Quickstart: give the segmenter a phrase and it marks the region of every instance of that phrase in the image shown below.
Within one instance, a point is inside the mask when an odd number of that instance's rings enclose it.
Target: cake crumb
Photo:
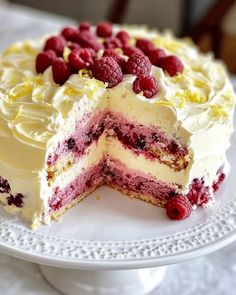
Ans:
[[[97,201],[101,200],[102,197],[100,195],[96,195],[96,200],[99,200]]]

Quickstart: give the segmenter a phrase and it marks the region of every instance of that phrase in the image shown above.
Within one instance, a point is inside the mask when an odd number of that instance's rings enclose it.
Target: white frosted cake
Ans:
[[[143,27],[129,26],[117,27],[104,22],[93,28],[87,23],[81,23],[79,27],[65,28],[56,35],[44,37],[39,40],[16,43],[5,50],[0,59],[0,199],[8,213],[20,213],[35,227],[42,223],[48,223],[88,195],[98,187],[104,184],[119,190],[125,194],[165,208],[169,217],[178,220],[188,218],[193,208],[204,206],[214,198],[214,192],[218,189],[224,178],[225,155],[232,131],[232,117],[234,105],[234,92],[221,61],[215,61],[210,54],[203,54],[187,39],[177,39],[169,33],[160,34],[156,31],[150,31]]]

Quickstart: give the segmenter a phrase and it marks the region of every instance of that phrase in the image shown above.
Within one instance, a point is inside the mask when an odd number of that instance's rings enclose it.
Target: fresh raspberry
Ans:
[[[131,55],[128,60],[126,66],[126,73],[131,74],[138,76],[143,74],[148,76],[151,70],[151,66],[152,66],[147,56],[138,54],[137,53],[132,55]]]
[[[115,59],[108,57],[103,57],[99,59],[95,59],[94,64],[92,68],[92,71],[93,77],[104,82],[108,83],[108,88],[111,88],[115,86],[121,82],[123,78],[123,74],[121,69],[119,65],[115,60]]]
[[[82,31],[86,31],[90,30],[91,26],[92,25],[88,22],[81,22],[79,26],[79,30]]]
[[[158,84],[156,80],[153,76],[139,75],[135,80],[133,84],[133,91],[137,94],[143,91],[143,95],[147,98],[151,98],[152,97],[157,93],[159,89]]]
[[[25,197],[23,194],[19,193],[18,192],[15,196],[15,198],[12,194],[9,196],[7,198],[8,205],[14,205],[19,208],[23,207],[23,200]]]
[[[209,201],[211,195],[210,194],[209,187],[204,185],[204,180],[202,179],[194,179],[191,184],[190,187],[189,194],[188,192],[187,197],[193,206],[194,205],[199,206],[205,204]]]
[[[52,64],[57,58],[57,57],[56,53],[52,50],[49,50],[42,52],[37,55],[36,60],[36,72],[39,73],[43,73],[48,67],[52,65]]]
[[[11,188],[7,180],[3,178],[0,176],[0,193],[9,193],[11,190]]]
[[[77,43],[72,43],[68,45],[67,44],[68,48],[70,48],[72,50],[76,49],[80,49],[81,48],[79,44]]]
[[[105,22],[100,22],[97,26],[96,32],[97,36],[105,38],[110,37],[112,34],[112,25],[110,23],[103,21]]]
[[[171,55],[172,56],[167,56],[162,58],[159,63],[159,66],[164,70],[171,76],[173,76],[179,73],[182,73],[184,68],[184,67],[181,61],[178,57]]]
[[[123,48],[122,46],[123,54],[128,56],[129,57],[134,54],[136,53],[140,54],[144,54],[143,53],[139,48],[130,46],[124,46]]]
[[[119,31],[116,35],[116,37],[120,40],[124,47],[126,44],[127,44],[130,38],[130,35],[125,31]]]
[[[222,172],[220,172],[220,173],[217,180],[213,182],[213,183],[212,187],[214,192],[215,192],[217,191],[224,180],[225,178],[225,174]]]
[[[65,83],[68,78],[69,78],[72,73],[73,75],[73,70],[70,64],[65,62],[61,59],[57,59],[57,60],[53,62],[52,66],[52,70],[53,78],[54,82],[61,85]]]
[[[178,220],[182,220],[188,218],[190,215],[192,210],[192,206],[189,200],[185,196],[181,195],[175,195],[177,196],[173,197],[169,200],[168,201],[166,205],[166,212],[169,218],[171,219]]]
[[[155,49],[155,45],[150,41],[146,39],[144,39],[140,38],[142,39],[137,39],[136,42],[136,47],[137,47],[142,50],[144,54],[148,55],[150,51]]]
[[[75,49],[69,54],[68,58],[69,62],[75,69],[77,71],[84,68],[89,68],[93,63],[93,59],[90,50],[87,48],[82,48],[80,49]]]
[[[79,33],[78,30],[72,27],[66,27],[62,30],[61,35],[68,41],[76,42],[78,41],[78,37]]]
[[[56,51],[54,52],[58,55],[56,56],[61,56],[63,55],[63,51],[66,44],[64,37],[60,36],[53,36],[48,39],[47,39],[44,47],[44,51],[51,50]]]
[[[88,49],[90,52],[92,57],[95,58],[96,56],[96,51],[92,48],[88,48]]]
[[[150,61],[153,65],[158,66],[161,59],[161,58],[166,57],[166,54],[164,50],[159,48],[154,48],[156,49],[151,50],[148,55]]]
[[[81,46],[82,47],[87,48],[91,48],[95,50],[97,52],[98,50],[103,48],[102,44],[98,42],[96,35],[89,31],[85,30],[84,31],[80,31],[78,38],[78,42]]]
[[[107,49],[111,49],[120,48],[122,47],[122,43],[121,43],[120,39],[119,39],[115,37],[109,37],[111,38],[107,38],[104,42],[104,44],[103,42],[105,48]]]
[[[124,58],[118,54],[116,50],[114,49],[106,49],[103,54],[103,56],[106,56],[114,58],[120,66],[122,70],[123,68],[124,70],[126,63],[126,62]]]

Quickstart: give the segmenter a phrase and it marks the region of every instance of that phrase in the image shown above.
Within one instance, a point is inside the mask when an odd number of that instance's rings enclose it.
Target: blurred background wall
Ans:
[[[115,0],[42,0],[38,1],[32,0],[11,0],[9,2],[18,3],[51,12],[71,17],[78,20],[88,19],[96,23],[100,20],[111,18],[115,13],[120,14],[120,18],[118,22],[134,23],[141,24],[145,23],[152,27],[157,27],[161,30],[167,27],[175,31],[175,33],[181,34],[187,21],[187,25],[191,26],[198,21],[198,20],[211,4],[218,0],[144,0],[123,0],[119,1]],[[114,13],[112,11],[118,2],[122,4],[118,7]],[[123,7],[123,13],[117,10],[122,10]]]
[[[88,20],[94,23],[106,19],[112,22],[121,23],[146,24],[150,27],[158,28],[160,30],[167,28],[171,29],[179,36],[184,36],[188,35],[194,39],[202,51],[213,51],[216,57],[224,60],[228,66],[232,73],[236,73],[236,0],[38,0],[0,0],[0,2],[14,3],[65,16],[75,19],[77,21]]]

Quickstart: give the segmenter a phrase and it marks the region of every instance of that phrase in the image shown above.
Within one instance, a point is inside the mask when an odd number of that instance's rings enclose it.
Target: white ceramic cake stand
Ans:
[[[43,226],[37,230],[30,230],[27,226],[19,217],[10,215],[0,209],[0,251],[7,254],[40,264],[41,271],[46,280],[63,294],[109,294],[129,295],[146,294],[158,285],[164,276],[167,265],[198,257],[207,254],[223,247],[236,239],[236,198],[235,194],[236,180],[236,141],[234,136],[233,142],[228,154],[229,161],[232,166],[227,179],[216,196],[216,203],[207,209],[199,209],[192,213],[189,219],[179,222],[168,220],[163,209],[155,207],[137,200],[132,200],[107,187],[101,187],[78,206],[66,213],[62,221],[48,226]]]

